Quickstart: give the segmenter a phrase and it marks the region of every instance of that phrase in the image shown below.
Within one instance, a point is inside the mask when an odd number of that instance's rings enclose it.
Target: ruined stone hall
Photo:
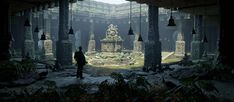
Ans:
[[[0,102],[191,102],[234,102],[234,76],[233,55],[234,51],[232,47],[233,38],[231,32],[227,35],[227,27],[224,19],[228,21],[226,13],[232,11],[224,11],[224,0],[1,0],[0,32]],[[85,56],[81,59],[77,59],[76,55],[79,48],[83,49],[78,53]],[[84,78],[76,78],[81,71]],[[81,65],[78,61],[86,63]]]

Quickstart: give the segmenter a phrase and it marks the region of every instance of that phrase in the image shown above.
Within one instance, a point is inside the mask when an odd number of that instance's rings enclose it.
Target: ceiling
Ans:
[[[157,6],[159,7],[170,8],[175,8],[180,11],[196,14],[205,15],[218,15],[219,13],[219,11],[218,0],[130,0],[131,1],[135,1],[139,3],[144,3]],[[8,1],[10,5],[10,10],[11,14],[13,14],[27,9],[40,10],[45,9],[48,7],[52,7],[56,6],[57,3],[58,5],[58,0],[8,0]],[[76,0],[70,0],[73,1],[78,1]],[[81,0],[78,0],[79,1]]]
[[[175,8],[179,10],[180,11],[186,12],[194,14],[203,15],[218,15],[219,13],[219,5],[218,0],[129,0],[131,1],[135,1],[139,3],[144,3],[157,6],[159,7],[170,8]]]
[[[47,7],[51,7],[49,6],[56,4],[54,3],[59,1],[57,0],[8,0],[8,1],[10,5],[10,13],[12,14],[22,11],[29,9],[38,10],[39,12],[39,10]]]

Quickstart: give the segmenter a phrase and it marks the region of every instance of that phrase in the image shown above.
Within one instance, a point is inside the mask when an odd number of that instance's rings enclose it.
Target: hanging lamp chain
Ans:
[[[43,17],[42,18],[42,23],[43,33],[45,30],[45,28],[44,25],[45,27],[44,22],[45,18],[44,15],[45,17],[44,13],[45,11],[43,9],[42,13]]]
[[[130,27],[131,27],[132,15],[132,1],[130,1]]]
[[[142,6],[140,3],[140,13],[139,17],[140,15],[139,20],[139,32],[138,41],[142,42],[143,40],[141,34],[142,33],[141,29],[141,25],[142,21],[141,23],[142,13],[141,15],[142,9],[141,10]]]
[[[171,17],[172,15],[172,7],[171,9]]]
[[[194,14],[194,29],[196,26],[196,18]]]
[[[70,24],[72,28],[73,15],[73,11],[72,7],[73,9],[73,4],[71,2],[71,17]]]
[[[139,20],[140,18],[139,23],[140,21],[139,26],[140,24],[139,29],[140,30],[139,33],[141,34],[142,33],[141,30],[141,16],[142,18],[141,11],[142,13],[141,8],[142,8],[140,3],[140,15]]]
[[[38,14],[37,12],[35,13],[36,17],[36,26],[38,26],[38,17],[39,19]]]
[[[204,31],[203,29],[204,33],[204,40],[206,37],[206,25],[207,13],[207,7],[205,7],[205,11],[204,22]]]
[[[195,8],[193,8],[194,18],[194,30],[196,26],[196,18],[195,13],[196,15],[195,10]]]

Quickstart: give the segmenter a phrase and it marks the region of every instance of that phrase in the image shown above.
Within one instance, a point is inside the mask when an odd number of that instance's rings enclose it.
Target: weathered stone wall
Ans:
[[[25,15],[27,19],[26,19],[25,23],[28,22],[29,22],[29,25],[25,25],[24,28],[25,26],[24,42],[22,55],[25,56],[29,56],[27,57],[33,58],[35,57],[35,53],[34,42],[32,34],[32,26],[31,22],[32,16],[31,10],[27,10],[29,11],[26,11]]]

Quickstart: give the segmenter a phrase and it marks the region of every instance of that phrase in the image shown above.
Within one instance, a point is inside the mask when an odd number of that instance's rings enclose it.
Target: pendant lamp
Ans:
[[[172,15],[172,10],[171,8],[171,13],[170,18],[168,24],[168,26],[176,26],[175,22]]]
[[[44,12],[43,10],[43,15],[42,20],[43,18],[42,22],[43,30],[43,34],[41,36],[40,40],[46,40],[45,30],[44,25],[44,18],[45,20],[44,16]]]
[[[140,14],[139,19],[140,17],[139,22],[139,28],[140,32],[139,36],[138,41],[143,42],[142,36],[141,35],[142,31],[141,33],[141,3],[140,6]]]
[[[39,32],[38,23],[39,18],[39,14],[37,12],[37,17],[38,17],[36,21],[36,26],[34,30],[34,32],[38,33]]]
[[[134,31],[133,33],[131,22],[132,23],[131,21],[132,17],[132,1],[130,1],[130,27],[128,33],[128,35],[134,35]]]

